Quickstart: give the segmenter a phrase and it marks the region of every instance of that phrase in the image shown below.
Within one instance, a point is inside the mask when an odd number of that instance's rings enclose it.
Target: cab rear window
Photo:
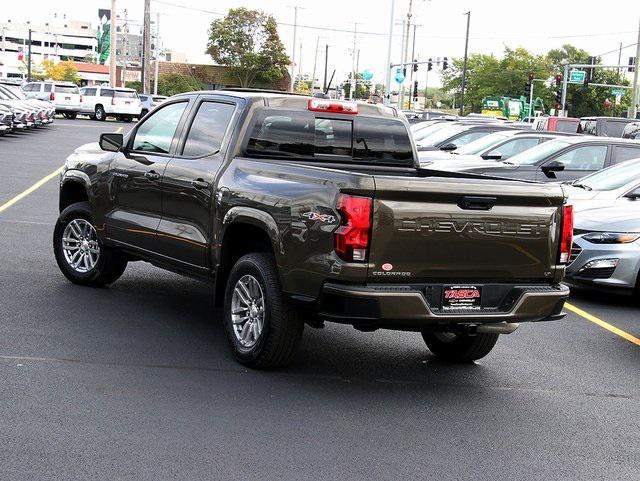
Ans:
[[[307,160],[334,161],[353,161],[367,163],[394,165],[412,165],[413,153],[408,131],[400,120],[364,117],[338,118],[302,111],[295,112],[289,111],[263,110],[256,114],[252,130],[247,143],[245,152],[248,157],[268,157]]]

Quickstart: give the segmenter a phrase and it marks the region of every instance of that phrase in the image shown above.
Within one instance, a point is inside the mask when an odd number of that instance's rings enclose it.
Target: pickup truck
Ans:
[[[382,328],[419,332],[433,355],[454,362],[470,362],[489,354],[500,334],[512,333],[520,322],[559,320],[569,289],[561,283],[571,250],[572,208],[566,204],[562,186],[421,169],[406,119],[393,108],[272,92],[239,90],[198,92],[171,97],[126,134],[103,133],[99,142],[81,146],[68,158],[61,175],[59,203],[60,215],[52,235],[55,258],[63,274],[72,282],[88,286],[107,286],[123,274],[128,262],[143,260],[159,267],[210,282],[231,349],[238,361],[253,368],[271,368],[287,364],[299,343],[305,325],[320,327],[327,321],[349,324],[364,332]]]

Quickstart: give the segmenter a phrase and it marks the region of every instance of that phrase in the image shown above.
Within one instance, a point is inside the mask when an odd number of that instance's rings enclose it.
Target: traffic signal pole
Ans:
[[[633,86],[631,104],[629,111],[629,118],[636,118],[638,111],[638,104],[640,93],[638,90],[639,88],[639,84],[640,54],[640,23],[639,21],[638,36],[638,42],[636,45],[636,55],[634,73]]]
[[[566,110],[566,104],[567,92],[569,72],[569,66],[568,64],[564,66],[563,81],[561,103],[561,109],[563,113],[563,115]],[[557,113],[556,111],[556,115],[557,117]]]
[[[395,11],[395,0],[391,0],[391,5],[389,23],[389,32],[386,67],[385,87],[384,104],[389,106],[391,102],[391,92],[392,74],[391,61],[393,38],[394,17]],[[326,83],[326,66],[325,68],[325,85]]]

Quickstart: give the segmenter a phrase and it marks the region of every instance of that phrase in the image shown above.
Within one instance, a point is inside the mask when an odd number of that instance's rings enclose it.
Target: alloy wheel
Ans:
[[[231,306],[231,316],[233,331],[238,342],[245,348],[252,348],[258,341],[262,333],[264,326],[264,296],[262,288],[257,280],[252,275],[244,275],[237,281],[232,295]]]
[[[66,261],[73,270],[80,273],[86,273],[92,270],[97,264],[100,254],[100,248],[96,232],[91,223],[84,219],[78,218],[70,221],[66,226],[63,232],[62,239],[62,248]]]

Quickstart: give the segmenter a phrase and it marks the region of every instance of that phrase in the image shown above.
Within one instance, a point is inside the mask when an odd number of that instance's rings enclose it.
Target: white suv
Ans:
[[[67,119],[75,119],[80,109],[80,93],[78,87],[74,84],[70,82],[48,81],[40,81],[28,83],[21,88],[28,99],[36,99],[49,101],[54,103],[56,113],[63,113]]]
[[[142,106],[137,93],[134,89],[104,86],[96,86],[94,87],[85,87],[80,91],[81,95],[81,104],[80,113],[88,115],[93,119],[103,121],[109,116],[115,117],[119,120],[130,122],[134,116],[138,118],[141,116]]]

